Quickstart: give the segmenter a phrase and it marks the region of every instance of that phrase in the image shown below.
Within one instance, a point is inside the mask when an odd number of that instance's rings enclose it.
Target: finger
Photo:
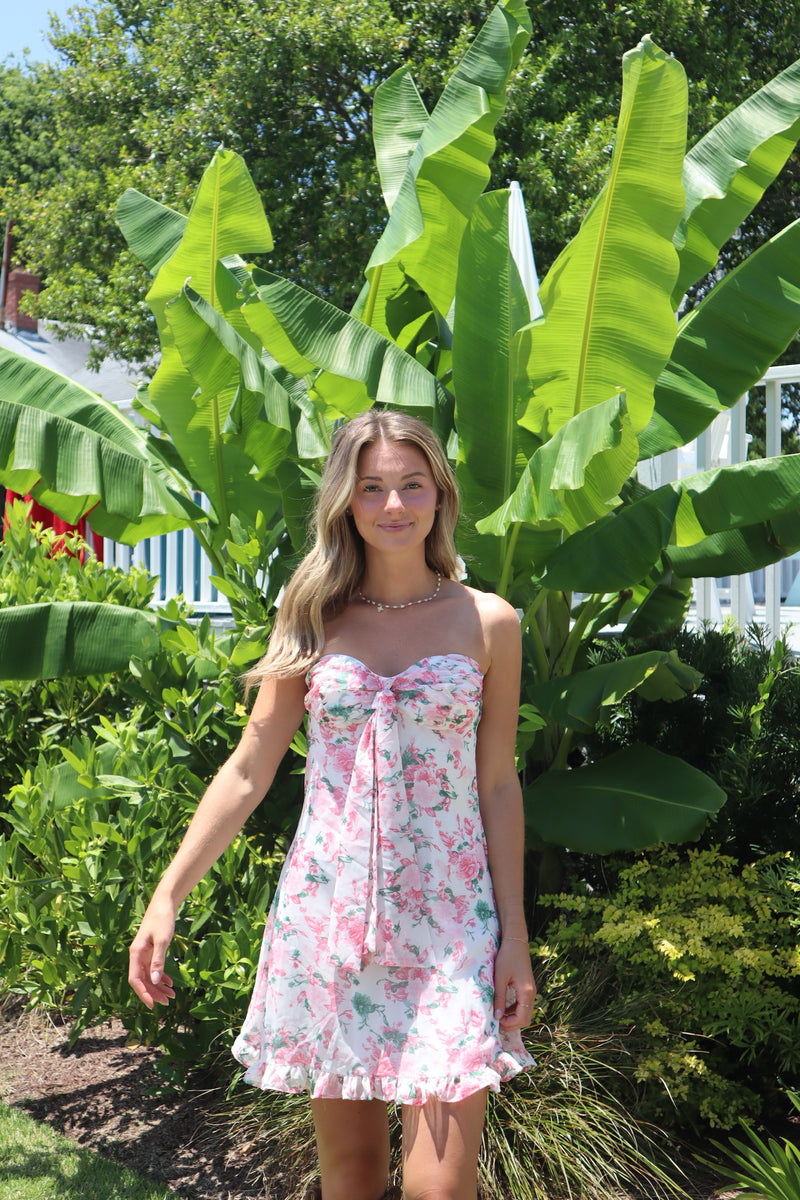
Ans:
[[[130,949],[129,984],[145,1005],[152,1010],[155,1003],[166,1004],[175,996],[172,978],[163,971],[167,942],[159,955],[149,942],[139,946],[134,942]]]
[[[160,984],[164,971],[166,954],[169,947],[169,940],[154,940],[150,962],[150,980],[156,986]]]
[[[500,1021],[507,1011],[507,1001],[508,989],[511,983],[510,977],[506,975],[502,976],[496,974],[493,1002],[495,1020]]]

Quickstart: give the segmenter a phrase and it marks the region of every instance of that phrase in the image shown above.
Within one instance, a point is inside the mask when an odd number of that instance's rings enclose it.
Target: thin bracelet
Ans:
[[[524,938],[511,936],[501,935],[501,941],[515,941],[524,942],[525,944],[529,944],[531,938]]]

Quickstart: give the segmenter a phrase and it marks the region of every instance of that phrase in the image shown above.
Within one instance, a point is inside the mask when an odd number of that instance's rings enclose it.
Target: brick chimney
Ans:
[[[29,291],[38,294],[40,286],[40,277],[16,267],[9,273],[4,317],[6,326],[10,326],[18,330],[33,332],[38,332],[38,324],[37,320],[20,311],[20,302],[24,293]]]

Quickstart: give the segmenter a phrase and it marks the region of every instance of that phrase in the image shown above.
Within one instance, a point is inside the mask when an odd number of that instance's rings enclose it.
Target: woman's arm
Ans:
[[[498,597],[486,596],[481,606],[481,616],[491,661],[484,680],[483,711],[478,729],[477,752],[477,777],[481,813],[488,846],[488,856],[501,932],[501,941],[495,964],[495,1010],[503,1030],[521,1028],[530,1021],[536,990],[532,974],[523,900],[524,822],[521,790],[515,764],[515,744],[520,692],[521,642],[519,621],[514,610]],[[510,1003],[507,994],[513,988],[514,998]]]
[[[303,718],[306,686],[303,675],[285,679],[268,679],[261,686],[249,720],[238,746],[213,779],[198,806],[179,848],[156,888],[130,950],[129,983],[149,1009],[156,1003],[167,1003],[174,995],[171,979],[164,972],[164,962],[180,904],[237,835],[272,783],[275,773]]]

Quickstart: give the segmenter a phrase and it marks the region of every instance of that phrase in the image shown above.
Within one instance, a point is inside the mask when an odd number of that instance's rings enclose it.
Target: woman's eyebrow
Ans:
[[[356,477],[360,481],[364,481],[368,480],[373,481],[381,481],[384,476],[376,475],[360,475]],[[421,470],[417,470],[405,474],[400,478],[406,479],[418,476],[425,477],[425,472]]]

